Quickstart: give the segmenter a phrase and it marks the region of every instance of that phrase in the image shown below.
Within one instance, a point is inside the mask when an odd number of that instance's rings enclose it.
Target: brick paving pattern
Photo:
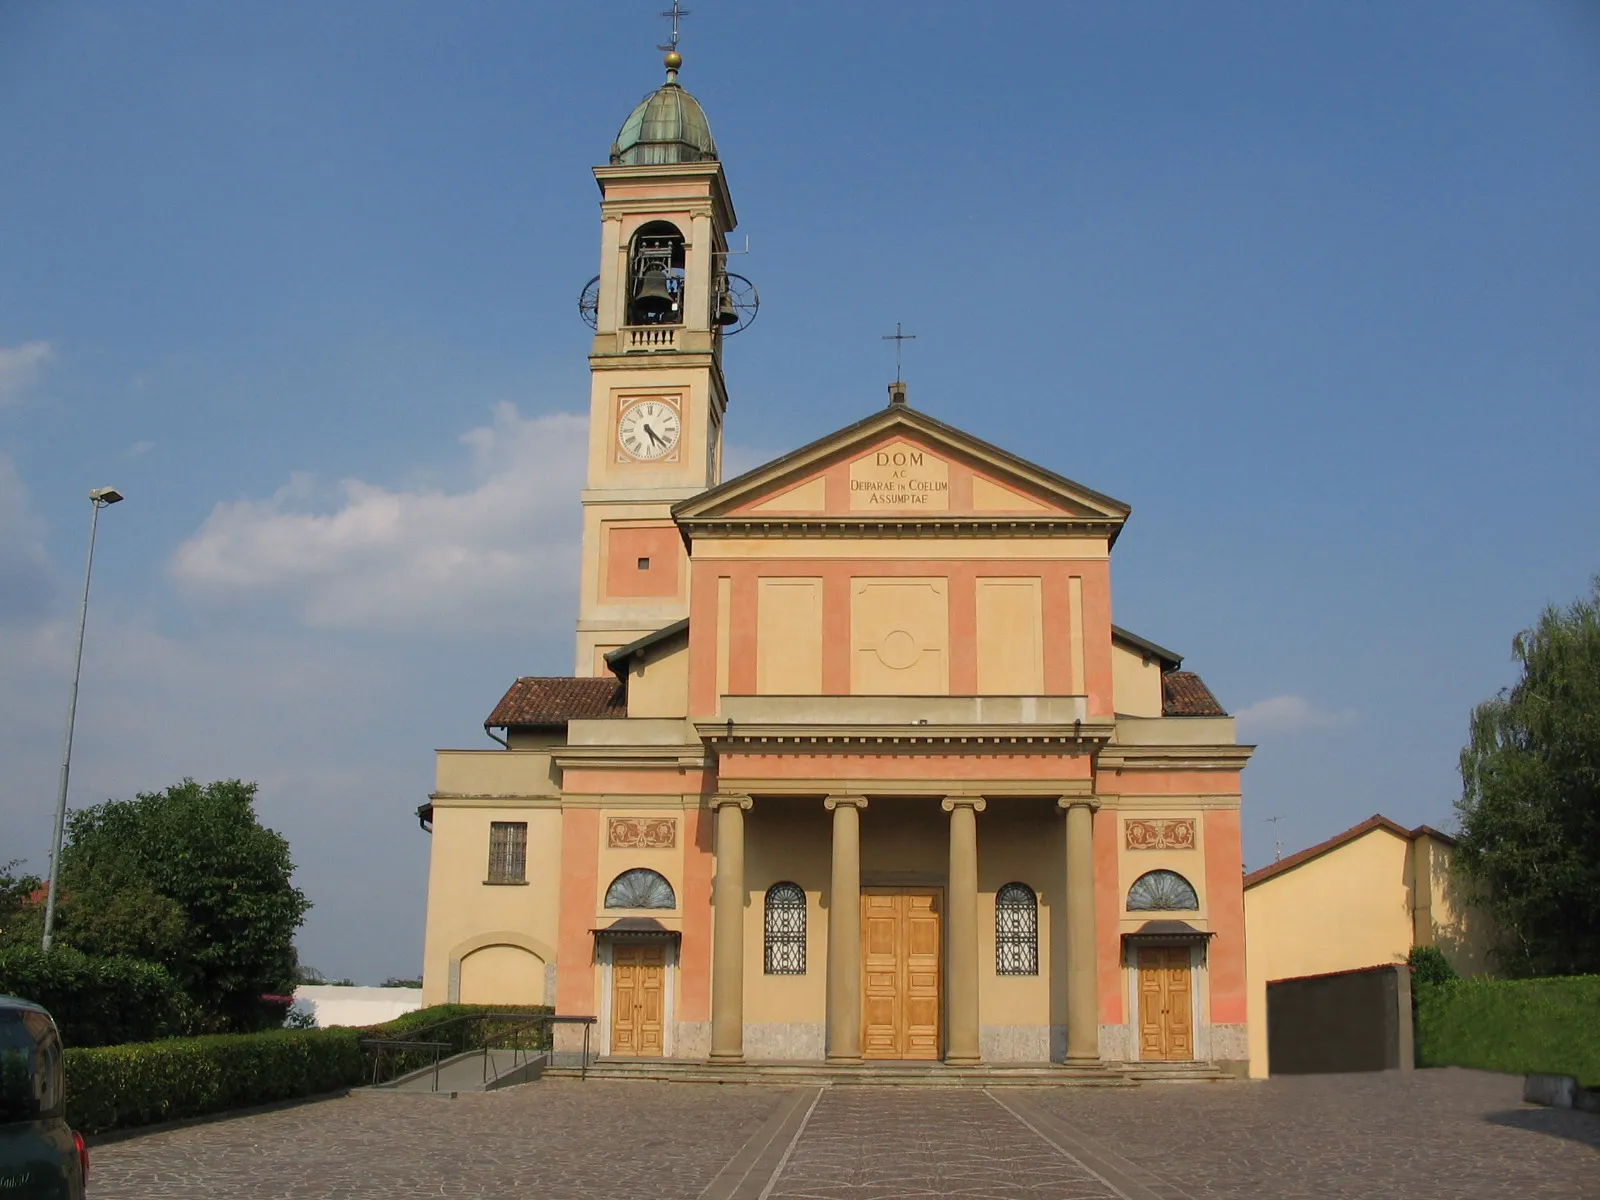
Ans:
[[[1417,1200],[1505,1200],[1542,1197],[1600,1198],[1600,1115],[1523,1105],[1520,1078],[1453,1069],[1437,1069],[1398,1074],[1281,1077],[1249,1085],[1170,1085],[1101,1093],[1064,1089],[1040,1092],[1033,1098],[1039,1108],[1142,1167],[1173,1182],[1194,1198]]]
[[[404,1200],[415,1197],[502,1197],[532,1200],[641,1197],[694,1200],[782,1099],[783,1091],[714,1085],[551,1081],[455,1098],[358,1091],[339,1099],[174,1130],[91,1148],[90,1196],[95,1200],[303,1200]]]
[[[812,1089],[556,1080],[456,1099],[358,1092],[346,1098],[151,1134],[93,1148],[91,1193],[96,1199],[355,1200],[451,1196],[594,1200],[622,1197],[799,1200],[930,1200],[935,1197],[1044,1200],[1167,1200],[1344,1198],[1422,1200],[1600,1196],[1600,1116],[1523,1106],[1518,1079],[1451,1070],[1382,1075],[1287,1078],[1256,1084],[1147,1085],[1137,1089]]]
[[[825,1091],[770,1196],[772,1200],[924,1200],[951,1196],[992,1198],[996,1200],[1115,1200],[1115,1194],[1075,1159],[1067,1157],[1026,1128],[985,1093],[975,1089],[926,1090],[851,1088]]]

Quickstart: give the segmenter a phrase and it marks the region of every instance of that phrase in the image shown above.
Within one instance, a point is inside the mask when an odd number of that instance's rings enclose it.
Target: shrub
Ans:
[[[1600,1086],[1600,975],[1519,980],[1468,979],[1421,987],[1418,994],[1416,1036],[1418,1063],[1425,1066],[1455,1065],[1516,1074],[1544,1072],[1574,1076],[1584,1087]]]
[[[150,1040],[185,1033],[190,1020],[190,1003],[175,979],[161,965],[123,956],[95,957],[62,945],[46,953],[35,946],[0,949],[0,991],[36,1002],[52,1012],[67,1046],[89,1047]]]
[[[1414,983],[1429,985],[1451,982],[1458,978],[1457,973],[1443,952],[1435,946],[1414,946],[1409,953],[1408,962],[1412,972]]]
[[[67,1121],[80,1132],[91,1133],[136,1126],[332,1092],[362,1082],[363,1063],[356,1030],[338,1029],[209,1036],[66,1051]]]

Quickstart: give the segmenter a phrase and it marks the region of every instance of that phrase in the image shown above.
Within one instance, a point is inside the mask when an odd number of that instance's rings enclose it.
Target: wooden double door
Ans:
[[[1194,1058],[1190,949],[1186,947],[1142,947],[1138,951],[1139,1037],[1139,1057],[1141,1061],[1186,1061]]]
[[[942,889],[931,888],[864,887],[861,894],[862,965],[862,1055],[868,1059],[937,1060],[940,1056],[942,964]]]
[[[609,1054],[616,1056],[662,1057],[668,948],[662,943],[615,943],[612,947],[612,990]]]

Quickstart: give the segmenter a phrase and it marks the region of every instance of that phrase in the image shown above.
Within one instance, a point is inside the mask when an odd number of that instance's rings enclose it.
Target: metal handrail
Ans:
[[[512,1021],[517,1023],[504,1032],[517,1038],[513,1050],[513,1070],[522,1063],[521,1035],[527,1029],[558,1024],[582,1024],[584,1028],[583,1049],[580,1064],[580,1078],[586,1079],[591,1043],[590,1029],[597,1022],[594,1016],[562,1016],[551,1013],[531,1014],[524,1012],[490,1012],[466,1014],[419,1028],[406,1038],[364,1038],[359,1041],[361,1048],[376,1051],[373,1070],[373,1086],[379,1085],[384,1052],[433,1051],[433,1071],[432,1090],[437,1093],[442,1052],[454,1049],[452,1043],[422,1039],[416,1035],[434,1032],[450,1026],[476,1021]],[[486,1045],[478,1048],[484,1055],[483,1076],[485,1087],[489,1081],[489,1060],[493,1047]],[[499,1079],[500,1073],[496,1067],[495,1078]],[[553,1033],[551,1039],[553,1054]]]

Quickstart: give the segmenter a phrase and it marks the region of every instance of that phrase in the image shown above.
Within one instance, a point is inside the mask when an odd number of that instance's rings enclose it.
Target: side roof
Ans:
[[[521,677],[514,682],[484,722],[485,728],[564,728],[570,720],[622,718],[626,716],[626,687],[620,680],[609,677],[584,678],[564,677]]]
[[[1356,840],[1377,829],[1382,829],[1409,842],[1423,836],[1432,837],[1449,845],[1455,845],[1456,838],[1424,824],[1411,830],[1379,813],[1322,842],[1302,850],[1245,876],[1243,885],[1247,889],[1294,869]]]

